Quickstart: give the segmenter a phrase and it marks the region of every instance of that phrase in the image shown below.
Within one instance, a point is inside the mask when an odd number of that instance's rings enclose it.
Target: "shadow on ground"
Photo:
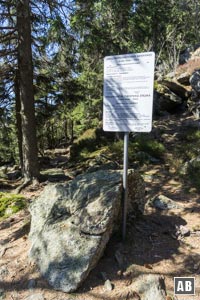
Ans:
[[[126,291],[126,284],[127,280],[135,281],[141,274],[159,274],[153,267],[157,264],[166,260],[174,260],[177,256],[181,255],[181,242],[173,237],[177,226],[186,225],[185,220],[176,215],[165,215],[159,212],[156,212],[145,215],[132,223],[128,223],[127,232],[127,239],[125,243],[122,243],[120,234],[115,234],[110,240],[103,256],[100,260],[97,266],[93,269],[84,283],[79,289],[76,294],[71,294],[76,300],[83,299],[97,299],[107,299],[114,300],[118,299],[123,300],[127,299],[127,295],[122,293],[119,298],[115,294],[119,292],[118,281],[120,286],[124,286]],[[31,268],[27,268],[27,271],[22,276],[10,281],[0,281],[0,287],[6,292],[29,290],[29,284],[32,273]],[[195,262],[200,260],[200,255],[192,253],[184,257],[184,262],[173,272],[166,268],[164,275],[176,276],[185,274],[185,270],[191,273],[194,272],[193,266]],[[116,284],[116,289],[108,295],[104,293],[103,287],[105,280],[102,275],[103,272],[112,283]],[[44,279],[38,276],[35,280],[36,283],[34,289],[41,289],[47,291],[52,291],[52,289]],[[69,294],[60,293],[63,295],[57,299],[71,299]],[[121,266],[116,258],[116,253],[120,253],[121,259]],[[24,231],[20,231],[15,232],[15,238],[22,235]],[[101,289],[102,293],[97,292]]]

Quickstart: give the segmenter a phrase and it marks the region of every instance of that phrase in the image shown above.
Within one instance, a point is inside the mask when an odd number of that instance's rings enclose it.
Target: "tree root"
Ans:
[[[31,184],[36,185],[40,182],[36,179],[25,179],[23,183],[15,189],[15,193],[19,194],[17,193],[19,193],[28,186],[33,185]]]

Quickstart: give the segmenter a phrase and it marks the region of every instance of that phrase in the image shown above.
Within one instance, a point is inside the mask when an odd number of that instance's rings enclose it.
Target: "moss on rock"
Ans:
[[[14,194],[10,193],[6,193],[0,192],[0,219],[6,218],[7,217],[14,213],[18,212],[26,206],[26,202],[24,197],[21,195]]]

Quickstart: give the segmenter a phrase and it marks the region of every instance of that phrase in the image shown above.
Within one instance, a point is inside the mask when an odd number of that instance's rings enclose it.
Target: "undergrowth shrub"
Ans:
[[[142,163],[147,162],[150,157],[150,156],[156,158],[162,158],[164,153],[165,153],[165,148],[163,144],[155,140],[154,140],[146,135],[138,135],[135,139],[129,142],[128,155],[129,153],[129,160],[132,161],[136,160],[141,162]],[[120,140],[109,144],[109,150],[112,154],[115,159],[119,161],[122,161],[123,157],[123,151],[124,147],[123,140]]]
[[[195,128],[191,128],[188,130],[187,131],[185,135],[185,140],[188,141],[200,141],[200,130]]]
[[[135,144],[139,151],[142,151],[153,157],[158,158],[158,159],[163,157],[163,153],[164,154],[166,150],[164,145],[160,142],[157,141],[150,136],[145,134],[141,134],[136,137],[136,140]]]
[[[192,186],[193,187],[195,187],[199,192],[200,188],[200,160],[198,159],[196,159],[192,161],[188,164],[187,170],[187,174],[186,172],[187,179],[189,179],[190,183]]]
[[[103,129],[98,127],[99,128],[94,128],[86,130],[82,135],[80,135],[78,139],[74,141],[70,151],[70,157],[72,161],[75,160],[80,160],[85,158],[90,157],[90,154],[103,148],[109,144],[110,142],[114,140],[115,135],[112,133],[108,133],[103,131]]]
[[[96,134],[95,129],[89,129],[85,131],[73,144],[70,151],[70,156],[72,160],[80,159],[84,157],[87,153],[95,151],[97,146],[96,139]]]

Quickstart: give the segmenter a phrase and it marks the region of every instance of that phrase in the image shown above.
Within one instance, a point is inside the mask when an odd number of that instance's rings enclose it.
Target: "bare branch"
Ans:
[[[17,50],[9,50],[5,49],[7,50],[0,50],[0,57],[3,57],[11,55],[17,54]]]
[[[16,35],[14,36],[9,36],[3,37],[5,36],[0,36],[0,41],[1,43],[10,42],[13,40],[17,40],[17,36]]]
[[[36,8],[43,17],[46,18],[46,16],[42,11],[39,6],[35,3],[31,2],[31,5]]]
[[[16,15],[15,14],[7,13],[0,13],[0,16],[5,17],[15,17]]]
[[[5,4],[6,6],[10,6],[10,7],[15,5],[11,3],[11,0],[10,2],[2,0],[0,0],[0,4],[4,4],[3,5]]]
[[[11,35],[16,32],[16,29],[13,30],[13,31],[5,33],[0,34],[0,38],[4,37],[2,38],[4,38]]]
[[[0,26],[0,30],[14,30],[16,28],[14,27],[8,27],[10,26],[6,27],[7,26],[3,27],[5,26],[1,27]]]

